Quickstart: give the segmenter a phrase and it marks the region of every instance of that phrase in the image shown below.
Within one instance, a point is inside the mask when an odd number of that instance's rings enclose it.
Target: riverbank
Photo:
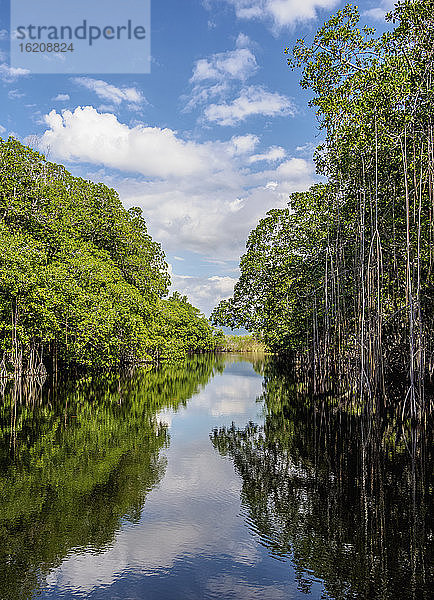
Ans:
[[[218,349],[221,352],[251,353],[267,353],[267,347],[263,342],[259,341],[252,335],[239,336],[235,335],[225,335],[224,345]]]

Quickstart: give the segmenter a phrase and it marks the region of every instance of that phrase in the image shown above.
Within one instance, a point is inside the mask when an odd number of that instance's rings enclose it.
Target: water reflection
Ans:
[[[86,600],[261,599],[271,600],[296,599],[388,599],[427,598],[430,575],[428,551],[430,498],[424,495],[430,471],[429,441],[422,430],[399,430],[395,413],[385,415],[377,409],[375,419],[332,398],[313,400],[272,361],[228,355],[192,357],[183,364],[148,372],[142,370],[106,377],[70,380],[58,385],[34,381],[30,387],[8,387],[0,404],[0,599]]]
[[[47,573],[73,549],[75,553],[101,551],[110,546],[122,522],[137,523],[148,492],[158,484],[166,470],[166,462],[159,452],[168,445],[167,427],[157,416],[158,411],[166,407],[176,410],[205,385],[216,368],[221,369],[223,365],[210,356],[190,359],[188,366],[180,365],[155,372],[136,371],[128,374],[89,378],[43,387],[37,382],[26,382],[18,386],[9,385],[0,406],[0,598],[9,600],[30,598],[44,581]]]
[[[242,480],[241,500],[247,525],[275,559],[289,561],[295,570],[299,592],[309,594],[317,580],[325,582],[322,598],[345,599],[427,599],[431,597],[432,574],[430,561],[432,494],[429,479],[432,473],[432,441],[421,427],[406,428],[399,425],[399,410],[380,411],[378,406],[374,414],[367,414],[353,406],[343,405],[333,398],[312,400],[301,385],[271,362],[265,371],[264,394],[264,425],[251,422],[244,427],[231,426],[214,429],[210,439],[221,455],[231,458]]]
[[[209,442],[210,427],[217,423],[231,422],[234,418],[241,422],[248,418],[255,418],[261,412],[254,401],[261,390],[261,377],[254,373],[251,365],[235,357],[224,358],[225,371],[223,377],[217,376],[189,400],[187,410],[175,411],[168,409],[158,411],[157,418],[170,421],[170,446],[164,450],[167,462],[165,475],[160,484],[148,495],[138,524],[124,525],[117,531],[114,542],[98,553],[84,552],[79,555],[74,551],[56,568],[51,571],[42,593],[42,598],[92,598],[153,599],[214,598],[228,576],[237,573],[238,587],[247,588],[244,570],[256,579],[252,587],[256,589],[261,572],[255,568],[259,551],[239,517],[239,480],[234,475],[231,462],[222,460]],[[226,406],[229,413],[224,415],[220,402],[230,389],[239,391]],[[212,368],[215,374],[221,373],[223,364],[219,358]],[[223,598],[235,597],[228,589]],[[214,407],[220,404],[217,416],[213,415]],[[185,367],[190,368],[193,363],[188,362]]]

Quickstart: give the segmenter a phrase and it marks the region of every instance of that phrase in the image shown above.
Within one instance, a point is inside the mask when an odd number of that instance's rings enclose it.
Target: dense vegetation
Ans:
[[[224,352],[236,352],[240,353],[249,352],[262,353],[266,351],[264,343],[255,338],[253,335],[225,335],[223,344],[217,349]]]
[[[315,376],[322,378],[329,372],[351,373],[361,394],[384,393],[385,374],[398,372],[408,375],[408,406],[414,414],[423,406],[423,379],[434,372],[434,235],[434,203],[433,182],[434,164],[433,89],[434,0],[404,0],[388,17],[395,28],[378,38],[372,28],[357,29],[359,15],[356,7],[348,4],[318,31],[311,45],[302,40],[298,41],[288,62],[292,68],[303,67],[301,85],[314,91],[312,102],[326,141],[316,150],[317,171],[327,178],[327,183],[314,185],[309,191],[292,195],[287,209],[271,210],[250,235],[246,253],[241,260],[241,275],[232,299],[220,303],[213,313],[214,322],[233,327],[243,327],[262,336],[268,346],[280,352],[293,352]]]
[[[220,338],[199,311],[177,294],[165,300],[170,282],[163,251],[149,236],[139,208],[125,210],[113,189],[74,177],[62,166],[50,163],[42,156],[11,138],[7,141],[0,140],[0,348],[4,354],[0,358],[0,375],[8,371],[37,370],[42,363],[106,367],[125,361],[182,356],[188,351],[213,350]]]

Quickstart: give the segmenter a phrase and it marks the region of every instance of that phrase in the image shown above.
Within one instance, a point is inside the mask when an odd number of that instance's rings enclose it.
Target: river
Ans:
[[[432,566],[430,559],[432,499],[432,440],[430,428],[401,426],[395,411],[367,416],[361,409],[333,398],[313,397],[272,359],[254,355],[194,356],[180,365],[62,381],[26,382],[19,386],[4,386],[0,409],[0,600],[44,599],[139,600],[259,599],[263,600],[310,599],[419,600],[431,598]]]

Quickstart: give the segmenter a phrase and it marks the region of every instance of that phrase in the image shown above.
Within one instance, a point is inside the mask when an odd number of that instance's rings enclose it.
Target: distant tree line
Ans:
[[[213,350],[222,338],[194,306],[178,294],[167,297],[170,282],[167,265],[160,245],[151,239],[139,208],[124,209],[114,189],[72,176],[63,166],[48,162],[43,156],[13,139],[0,140],[0,376],[10,373],[34,372],[52,366],[108,367],[122,363],[183,356],[187,352]]]
[[[326,372],[351,372],[362,394],[384,393],[386,374],[395,373],[407,374],[409,381],[407,403],[413,413],[423,405],[423,381],[434,373],[434,265],[433,222],[434,130],[433,124],[434,0],[404,0],[387,17],[394,25],[394,29],[377,38],[373,28],[358,28],[359,14],[356,7],[348,5],[334,16],[318,31],[310,45],[299,39],[287,63],[293,68],[303,68],[301,85],[315,93],[311,101],[326,139],[317,149],[315,159],[318,173],[327,178],[327,183],[315,185],[307,192],[293,194],[286,209],[271,210],[248,237],[246,254],[241,258],[241,276],[231,299],[221,302],[213,313],[213,322],[232,327],[243,327],[260,335],[272,350],[295,353],[312,375],[323,377]]]
[[[249,353],[262,353],[266,352],[266,348],[263,342],[257,339],[252,335],[225,335],[223,344],[217,349],[222,352]]]

